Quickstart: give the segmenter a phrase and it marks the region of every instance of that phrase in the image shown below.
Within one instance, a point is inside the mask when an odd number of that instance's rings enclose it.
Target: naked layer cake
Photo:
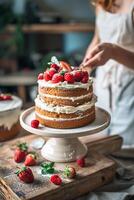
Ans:
[[[4,94],[0,94],[0,141],[4,141],[10,139],[14,137],[19,133],[20,127],[18,120],[19,118],[20,111],[22,104],[22,100],[19,98],[18,97]]]
[[[52,57],[49,68],[45,72],[38,75],[38,95],[35,101],[35,109],[36,119],[39,120],[40,124],[50,127],[55,128],[73,128],[85,126],[95,120],[95,107],[96,97],[93,93],[93,81],[86,71],[83,71],[76,67],[72,67],[67,63],[62,61],[58,61],[55,57]]]

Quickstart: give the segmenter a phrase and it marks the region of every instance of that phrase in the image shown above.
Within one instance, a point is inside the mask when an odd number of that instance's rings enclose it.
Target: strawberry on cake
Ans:
[[[86,71],[83,71],[76,67],[72,67],[67,63],[62,61],[58,61],[55,57],[52,57],[50,64],[50,68],[45,71],[46,72],[38,74],[38,95],[35,101],[35,109],[36,119],[39,120],[40,124],[50,127],[55,128],[74,128],[84,126],[90,123],[95,120],[95,107],[96,97],[93,93],[93,81]]]

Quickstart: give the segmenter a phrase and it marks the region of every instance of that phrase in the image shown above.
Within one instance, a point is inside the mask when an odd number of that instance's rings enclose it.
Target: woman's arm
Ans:
[[[84,65],[84,63],[90,59],[90,52],[98,43],[99,45],[100,39],[99,41],[99,36],[97,28],[97,25],[95,28],[95,32],[93,38],[86,51],[83,61],[82,60],[82,65]],[[100,8],[97,6],[96,9],[96,17],[98,13]]]
[[[121,47],[117,45],[113,45],[113,54],[112,59],[113,59],[129,68],[134,70],[134,52],[132,52]]]
[[[84,65],[87,68],[93,68],[104,65],[109,59],[113,59],[129,68],[134,70],[134,52],[132,52],[115,44],[109,43],[103,43],[98,45],[91,51],[90,52],[90,59],[85,62]]]
[[[90,59],[90,51],[98,44],[99,44],[100,41],[99,40],[98,31],[96,26],[94,36],[86,51],[84,58],[82,62],[83,66],[84,64],[84,63]]]

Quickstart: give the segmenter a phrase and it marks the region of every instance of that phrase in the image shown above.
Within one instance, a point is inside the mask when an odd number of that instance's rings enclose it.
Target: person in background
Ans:
[[[87,50],[84,58],[82,64],[83,69],[90,70],[97,68],[96,72],[95,91],[98,97],[98,101],[97,105],[107,110],[111,115],[111,124],[107,130],[107,134],[119,134],[123,137],[124,141],[124,145],[130,145],[134,144],[134,0],[99,0],[94,2],[96,6],[96,27],[94,36],[92,41]]]

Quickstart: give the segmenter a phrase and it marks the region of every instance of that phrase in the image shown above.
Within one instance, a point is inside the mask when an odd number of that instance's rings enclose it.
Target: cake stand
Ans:
[[[87,153],[87,148],[85,144],[82,144],[78,138],[79,137],[97,133],[105,129],[109,125],[110,121],[110,117],[109,113],[101,108],[97,107],[96,108],[96,117],[95,121],[86,126],[78,128],[66,129],[56,129],[47,127],[43,127],[41,124],[38,129],[32,128],[31,125],[31,120],[35,119],[35,114],[34,107],[31,107],[23,112],[20,117],[20,123],[23,128],[29,132],[33,133],[34,134],[39,135],[43,137],[49,137],[50,139],[48,140],[44,146],[41,151],[42,156],[46,159],[50,161],[57,162],[69,162],[74,161],[78,158],[80,157],[84,157]]]

